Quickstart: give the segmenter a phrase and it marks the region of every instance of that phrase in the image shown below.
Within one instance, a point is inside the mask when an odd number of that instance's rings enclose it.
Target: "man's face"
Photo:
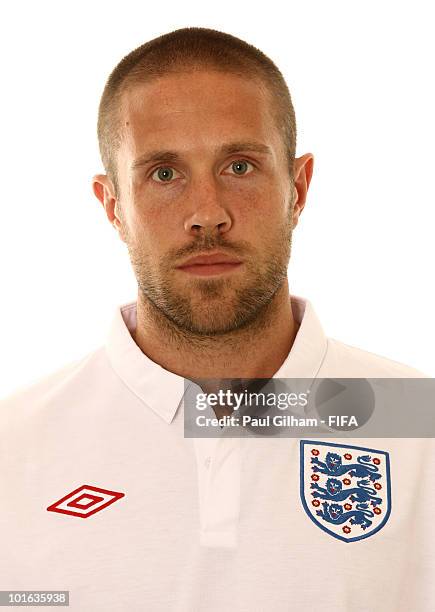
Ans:
[[[147,84],[136,86],[124,94],[122,115],[125,136],[117,158],[120,197],[118,204],[119,231],[127,246],[140,291],[163,315],[179,328],[201,335],[216,335],[242,328],[257,319],[286,279],[291,247],[293,187],[281,137],[274,123],[267,93],[259,82],[215,71],[199,71],[171,74]],[[190,258],[213,254],[227,264],[185,266]]]

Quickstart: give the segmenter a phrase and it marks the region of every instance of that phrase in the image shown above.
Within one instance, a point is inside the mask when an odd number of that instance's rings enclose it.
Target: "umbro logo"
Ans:
[[[48,507],[47,510],[64,514],[86,518],[102,510],[119,499],[125,496],[125,494],[88,485],[82,485]]]

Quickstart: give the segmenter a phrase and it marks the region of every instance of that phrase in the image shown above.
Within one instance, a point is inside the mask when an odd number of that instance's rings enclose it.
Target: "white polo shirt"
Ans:
[[[90,612],[158,611],[189,612],[284,612],[317,609],[326,612],[432,612],[435,608],[435,455],[433,439],[369,439],[221,438],[198,439],[184,438],[184,379],[160,367],[141,352],[130,335],[136,324],[136,302],[118,308],[105,346],[0,402],[0,590],[68,590],[71,610]],[[290,352],[275,378],[379,378],[424,376],[412,368],[327,338],[309,301],[292,295],[292,307],[300,328]],[[347,499],[331,496],[328,486],[337,481],[346,488]],[[352,517],[345,524],[336,508]],[[357,492],[352,502],[349,486]]]

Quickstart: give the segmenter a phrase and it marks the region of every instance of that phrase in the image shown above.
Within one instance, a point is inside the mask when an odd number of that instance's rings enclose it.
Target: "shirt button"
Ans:
[[[204,465],[206,469],[209,469],[211,462],[211,457],[210,456],[206,457],[206,458],[204,462]]]

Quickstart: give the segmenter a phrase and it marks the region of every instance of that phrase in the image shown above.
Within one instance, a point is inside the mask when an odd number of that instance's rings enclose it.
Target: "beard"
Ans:
[[[221,235],[203,236],[184,248],[171,251],[156,264],[154,258],[140,247],[146,241],[134,240],[124,228],[125,240],[140,293],[149,308],[164,325],[185,335],[200,337],[212,337],[226,334],[252,326],[259,328],[264,324],[274,297],[287,278],[287,269],[291,251],[292,228],[291,209],[287,221],[277,229],[260,251],[256,250],[246,241],[229,242]],[[186,257],[221,249],[227,254],[238,256],[244,261],[239,270],[222,277],[194,277],[174,269],[174,262]]]

